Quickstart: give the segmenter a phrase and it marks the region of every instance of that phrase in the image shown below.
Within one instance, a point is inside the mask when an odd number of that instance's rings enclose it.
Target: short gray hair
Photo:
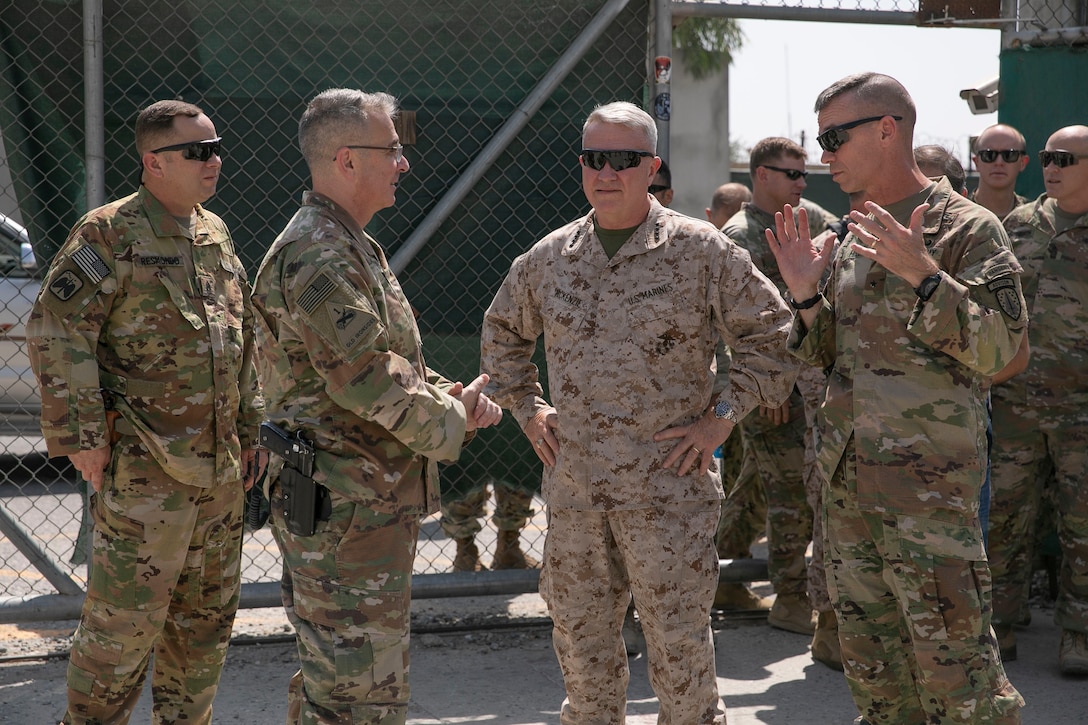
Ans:
[[[851,75],[839,80],[821,92],[815,102],[814,111],[819,114],[833,99],[849,94],[861,107],[859,112],[869,115],[897,115],[903,117],[901,123],[913,132],[917,116],[915,104],[904,86],[892,77],[880,73],[866,72]]]
[[[299,145],[303,156],[312,173],[317,163],[330,161],[337,151],[347,140],[346,135],[363,129],[373,114],[381,114],[395,119],[399,111],[397,99],[384,92],[367,93],[357,89],[335,88],[320,93],[309,102],[300,120],[299,127]]]
[[[597,106],[588,116],[583,126],[583,139],[589,126],[594,123],[602,123],[620,125],[639,131],[644,135],[648,146],[648,150],[656,154],[657,142],[658,137],[656,124],[651,116],[639,107],[629,102],[613,102],[608,104]]]

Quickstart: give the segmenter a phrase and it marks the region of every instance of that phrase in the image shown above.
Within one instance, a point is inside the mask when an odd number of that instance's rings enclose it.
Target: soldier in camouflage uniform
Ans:
[[[313,477],[330,503],[310,537],[292,533],[286,526],[282,485],[271,483],[272,529],[284,559],[282,594],[287,616],[295,628],[301,667],[289,685],[288,723],[359,723],[393,725],[405,722],[409,697],[408,682],[410,584],[420,519],[438,508],[437,460],[456,460],[468,433],[499,422],[502,410],[481,394],[486,375],[465,386],[448,380],[426,367],[414,315],[378,243],[363,231],[376,212],[394,204],[398,178],[409,169],[395,126],[396,100],[387,94],[335,88],[315,96],[300,119],[299,142],[313,180],[313,190],[304,195],[301,207],[269,249],[259,269],[253,292],[261,370],[269,419],[292,433],[301,433],[316,448]]]
[[[1016,255],[1023,267],[1024,294],[1031,319],[1029,330],[1031,356],[1026,373],[993,389],[994,438],[993,479],[994,490],[989,554],[993,573],[994,626],[1004,651],[1015,658],[1015,639],[1012,629],[1025,603],[1032,566],[1031,543],[1045,483],[1051,478],[1057,502],[1059,537],[1063,552],[1055,620],[1063,630],[1058,659],[1065,674],[1088,675],[1088,393],[1088,126],[1070,126],[1053,133],[1040,156],[1046,192],[1033,203],[1017,207],[1004,221]]]
[[[718,187],[712,196],[710,207],[705,208],[705,213],[709,222],[719,229],[740,209],[743,203],[751,201],[752,195],[750,190],[743,184],[736,182],[729,182]]]
[[[776,217],[776,231],[768,236],[797,314],[788,346],[806,362],[831,371],[817,427],[819,463],[827,480],[824,498],[827,582],[836,611],[845,672],[863,723],[1018,723],[1023,700],[1006,677],[991,630],[990,579],[978,516],[985,461],[985,397],[990,378],[1014,358],[1027,324],[1016,259],[995,216],[953,191],[947,181],[930,182],[913,163],[912,140],[916,111],[908,92],[891,77],[866,72],[842,79],[821,93],[816,102],[824,161],[845,193],[864,194],[866,213],[851,211],[850,235],[833,251],[810,237],[805,223],[794,224],[791,209]],[[832,255],[830,278],[822,295],[819,282]]]
[[[583,128],[582,182],[593,212],[547,235],[516,260],[485,315],[482,337],[482,369],[493,375],[496,399],[512,412],[545,465],[542,492],[548,504],[548,528],[540,590],[554,622],[553,639],[568,694],[559,718],[564,723],[623,723],[629,671],[620,630],[632,593],[647,637],[649,679],[659,699],[661,723],[725,723],[725,709],[718,693],[709,615],[718,569],[713,538],[723,492],[713,452],[729,435],[739,417],[760,404],[779,405],[787,396],[797,373],[783,345],[790,316],[773,285],[752,266],[749,256],[711,226],[662,207],[647,191],[658,165],[653,118],[630,103],[614,103],[594,109]],[[734,352],[729,388],[713,399],[713,350],[721,338]],[[531,354],[543,334],[553,404],[545,400]]]
[[[974,143],[973,158],[979,174],[978,186],[970,198],[1003,219],[1015,208],[1028,202],[1028,199],[1016,193],[1015,188],[1017,177],[1026,167],[1030,160],[1026,150],[1026,141],[1021,132],[1008,124],[997,124],[986,128],[979,135]]]
[[[812,657],[837,669],[841,668],[837,636],[837,625],[827,592],[823,563],[823,527],[814,520],[814,512],[820,511],[822,480],[818,469],[812,431],[827,381],[822,370],[807,366],[802,369],[790,398],[781,408],[773,410],[763,407],[745,417],[740,426],[747,454],[754,458],[767,500],[768,570],[776,596],[767,622],[784,630],[813,635]],[[786,288],[765,238],[765,230],[774,226],[774,213],[788,204],[806,210],[812,238],[817,236],[838,219],[813,202],[800,198],[806,186],[806,151],[793,141],[782,137],[769,137],[756,142],[749,157],[753,196],[725,225],[721,230],[750,253],[754,264],[785,294]],[[811,541],[814,547],[811,565],[806,564],[806,550]]]
[[[212,121],[196,105],[165,100],[140,111],[136,121],[136,145],[143,165],[140,191],[88,213],[76,225],[48,271],[27,327],[30,358],[42,392],[42,431],[51,456],[66,455],[92,486],[93,556],[80,622],[75,633],[68,670],[68,704],[64,723],[127,723],[141,692],[153,651],[153,720],[158,723],[208,723],[238,603],[244,490],[253,485],[267,456],[253,450],[262,410],[252,355],[252,321],[246,274],[223,221],[200,205],[215,192],[221,166],[219,139]]]
[[[496,549],[492,559],[491,569],[497,570],[537,568],[540,564],[520,548],[520,533],[534,514],[531,504],[533,494],[496,480],[492,485],[495,496],[495,508],[491,519],[497,531]],[[482,529],[481,519],[485,516],[488,497],[488,486],[483,484],[465,496],[442,504],[440,524],[443,531],[456,542],[456,553],[453,565],[454,572],[480,571],[487,568],[480,562],[478,547],[475,542],[476,537]]]

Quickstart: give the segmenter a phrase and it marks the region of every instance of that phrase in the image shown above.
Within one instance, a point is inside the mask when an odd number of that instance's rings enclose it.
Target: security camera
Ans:
[[[966,101],[972,114],[983,114],[995,112],[998,108],[999,98],[999,77],[995,77],[976,87],[960,90],[960,97]]]

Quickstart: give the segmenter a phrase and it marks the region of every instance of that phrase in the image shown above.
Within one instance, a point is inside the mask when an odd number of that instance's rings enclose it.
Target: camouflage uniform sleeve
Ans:
[[[729,244],[721,258],[723,267],[715,278],[719,282],[712,294],[711,307],[720,336],[732,352],[728,387],[720,397],[730,403],[740,419],[759,405],[778,406],[787,400],[796,380],[798,366],[788,353],[785,345],[790,321],[790,313],[773,283],[755,267],[746,251]]]
[[[795,316],[789,334],[787,345],[789,352],[805,364],[823,369],[829,368],[835,362],[836,346],[835,328],[836,320],[834,309],[825,297],[821,302],[817,316],[811,328],[806,327],[800,315]]]
[[[264,417],[264,404],[256,364],[256,345],[254,309],[251,299],[251,289],[247,278],[243,276],[242,284],[244,305],[243,318],[243,335],[245,342],[239,383],[240,401],[238,423],[238,433],[242,449],[255,446],[258,440],[259,426]],[[241,262],[237,259],[237,264],[241,267]]]
[[[89,223],[81,223],[72,232],[48,271],[27,324],[27,339],[29,358],[40,387],[42,404],[41,426],[50,456],[60,456],[105,447],[109,441],[97,359],[98,340],[118,285],[112,252],[99,227]]]
[[[391,337],[404,338],[404,330],[389,330],[376,300],[365,292],[373,288],[365,273],[341,260],[321,264],[311,276],[284,279],[283,287],[289,314],[316,371],[324,378],[326,391],[336,404],[362,418],[375,422],[416,453],[438,460],[457,460],[466,431],[465,406],[440,390],[448,381],[418,367],[415,361],[398,352],[390,343]],[[309,271],[314,268],[301,263],[292,267]],[[420,355],[416,336],[416,356]]]
[[[969,250],[964,258],[962,270],[954,277],[942,271],[942,280],[928,302],[917,302],[907,328],[910,333],[936,350],[944,353],[982,375],[992,376],[1004,368],[1015,356],[1027,325],[1026,304],[1023,297],[1020,278],[1021,266],[1008,246],[1004,233],[1000,231],[999,238],[989,237]]]
[[[497,403],[511,412],[522,428],[541,410],[549,406],[544,397],[537,366],[530,361],[538,340],[543,332],[543,325],[539,310],[527,283],[530,252],[514,260],[511,269],[484,315],[481,338],[481,369],[491,376],[489,392]]]

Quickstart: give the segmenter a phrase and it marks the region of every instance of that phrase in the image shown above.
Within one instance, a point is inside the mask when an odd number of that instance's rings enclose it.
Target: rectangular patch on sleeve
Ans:
[[[97,284],[111,274],[108,266],[95,249],[88,245],[83,245],[72,254],[71,258],[92,284]]]
[[[312,315],[317,308],[319,304],[329,297],[336,288],[336,284],[324,273],[321,273],[311,282],[300,296],[298,300],[299,307],[308,315]]]
[[[350,353],[361,344],[370,345],[382,329],[376,316],[367,314],[364,310],[341,304],[330,302],[326,306],[329,317],[332,322],[337,337],[342,347],[346,352]]]

